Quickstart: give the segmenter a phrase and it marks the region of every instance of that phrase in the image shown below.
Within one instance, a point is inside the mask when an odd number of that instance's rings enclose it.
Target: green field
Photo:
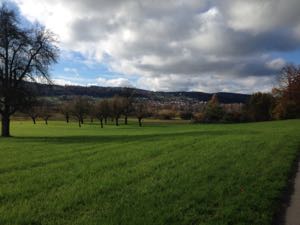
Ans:
[[[216,225],[227,224],[270,225],[278,203],[278,199],[287,182],[291,167],[300,149],[300,120],[230,125],[155,124],[149,123],[140,129],[136,124],[117,127],[111,125],[101,129],[98,124],[86,124],[80,129],[76,123],[68,124],[61,122],[52,122],[47,126],[41,123],[34,126],[31,122],[13,122],[12,127],[13,138],[0,139],[0,224],[41,225],[39,224],[72,225],[80,224],[119,225],[178,225],[207,224]]]

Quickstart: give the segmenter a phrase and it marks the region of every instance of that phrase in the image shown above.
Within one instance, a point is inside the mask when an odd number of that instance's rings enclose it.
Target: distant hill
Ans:
[[[89,87],[79,86],[64,86],[56,85],[36,84],[35,87],[39,96],[47,96],[51,97],[64,96],[72,96],[77,95],[84,96],[88,96],[96,98],[107,98],[112,97],[116,95],[121,95],[125,92],[129,90],[134,92],[134,96],[138,98],[142,98],[155,101],[161,101],[165,102],[172,101],[207,101],[211,98],[214,93],[192,92],[157,92],[139,89],[134,88],[112,87],[88,86]],[[245,103],[249,99],[249,95],[245,94],[233,93],[219,92],[215,94],[217,94],[218,98],[221,103]]]

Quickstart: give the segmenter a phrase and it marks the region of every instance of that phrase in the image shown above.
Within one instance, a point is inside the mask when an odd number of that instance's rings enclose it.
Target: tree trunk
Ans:
[[[31,117],[34,124],[36,124],[36,118],[35,117]]]
[[[125,125],[129,124],[128,123],[128,117],[129,116],[125,115]]]
[[[10,137],[10,116],[8,115],[2,114],[2,137]]]
[[[65,119],[66,117],[66,122],[69,123],[69,115],[66,115]]]
[[[143,126],[142,125],[141,120],[143,119],[139,118],[138,117],[139,127]]]
[[[78,120],[79,126],[81,129],[81,120],[80,119]]]
[[[116,126],[119,126],[119,120],[118,122],[119,118],[117,117],[115,118]]]
[[[45,124],[48,125],[48,119],[46,117],[45,122]]]
[[[103,127],[103,119],[100,119],[101,127],[102,129]]]

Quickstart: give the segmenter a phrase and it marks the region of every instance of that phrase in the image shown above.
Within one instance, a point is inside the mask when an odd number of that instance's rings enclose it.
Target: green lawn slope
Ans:
[[[117,127],[110,125],[103,129],[97,124],[85,124],[80,130],[76,123],[50,122],[48,126],[41,123],[34,125],[30,122],[17,121],[12,124],[12,138],[0,138],[0,224],[23,225],[74,225],[78,224],[87,225],[189,225],[193,224],[218,225],[225,224],[270,225],[282,191],[286,185],[292,165],[300,149],[300,120],[224,125],[162,124],[146,123],[141,129],[135,124]]]

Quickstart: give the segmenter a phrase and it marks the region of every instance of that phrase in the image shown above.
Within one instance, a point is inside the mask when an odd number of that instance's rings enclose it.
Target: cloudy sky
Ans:
[[[60,40],[61,56],[58,64],[53,67],[52,76],[56,83],[63,84],[95,85],[106,86],[133,86],[150,90],[173,91],[201,91],[210,92],[225,91],[247,93],[258,91],[268,91],[276,82],[276,76],[282,67],[287,63],[300,64],[300,0],[139,0],[11,0],[18,6],[20,13],[30,21],[38,21],[57,34]]]

